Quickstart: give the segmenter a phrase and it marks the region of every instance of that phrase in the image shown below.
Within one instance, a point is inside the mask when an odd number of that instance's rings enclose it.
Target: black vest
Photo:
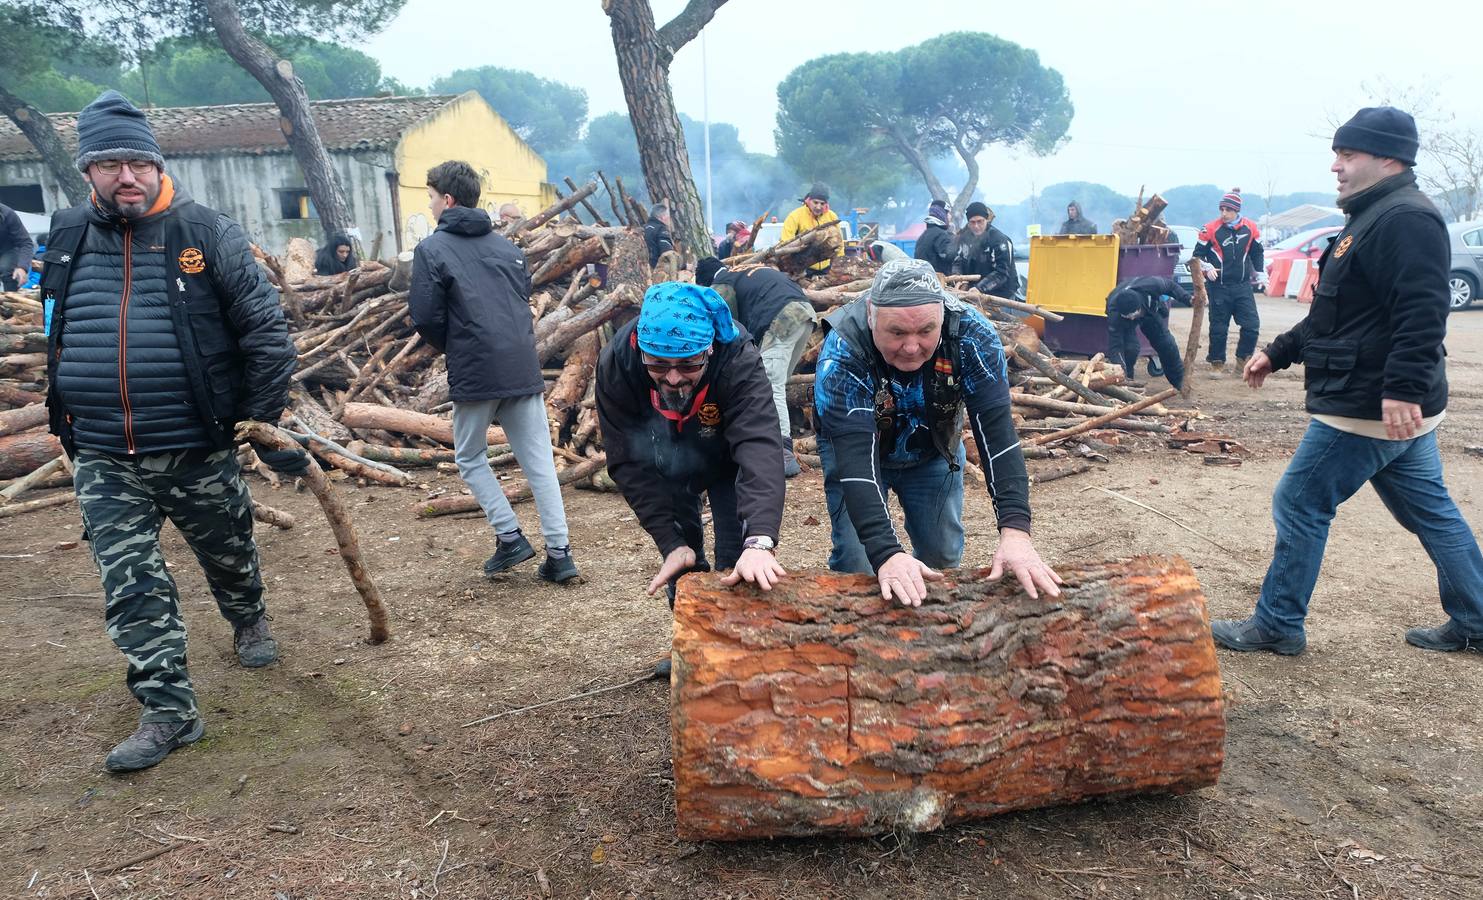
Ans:
[[[934,446],[954,471],[965,419],[960,372],[960,330],[964,308],[960,301],[950,299],[944,303],[944,319],[940,342],[924,373],[928,423]],[[895,400],[891,389],[890,368],[875,346],[867,320],[865,299],[859,299],[850,303],[823,319],[824,330],[836,329],[857,353],[868,353],[871,374],[875,382],[874,398],[876,429],[880,437],[879,445],[887,455],[895,445],[896,429]]]
[[[232,446],[237,396],[244,382],[239,347],[226,312],[228,296],[210,259],[220,213],[191,201],[170,208],[159,222],[165,248],[171,321],[190,385],[195,408],[208,439],[218,449]],[[71,455],[76,450],[68,414],[57,386],[57,372],[66,325],[65,307],[75,264],[89,226],[90,210],[86,204],[57,212],[53,217],[39,290],[49,317],[47,374],[50,427]]]

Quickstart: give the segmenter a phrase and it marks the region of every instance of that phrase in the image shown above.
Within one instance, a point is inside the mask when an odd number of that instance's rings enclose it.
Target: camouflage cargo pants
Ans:
[[[75,461],[75,489],[105,593],[106,631],[127,660],[127,687],[144,708],[142,723],[188,720],[197,717],[196,699],[187,673],[187,642],[176,583],[166,569],[158,537],[166,517],[176,525],[199,561],[222,615],[235,626],[253,624],[265,611],[251,513],[250,498],[233,451],[188,450],[127,458],[81,449]]]

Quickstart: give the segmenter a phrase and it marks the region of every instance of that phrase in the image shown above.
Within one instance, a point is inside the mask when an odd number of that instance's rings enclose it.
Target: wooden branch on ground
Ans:
[[[38,510],[68,504],[77,498],[72,490],[54,495],[33,500],[0,505],[0,518],[7,518]]]
[[[1157,394],[1118,408],[1104,415],[1048,435],[1039,435],[1024,443],[1040,445],[1056,442],[1098,427],[1121,418],[1131,415],[1179,394],[1178,389],[1170,388]]]
[[[0,490],[0,503],[9,503],[17,496],[45,481],[53,475],[64,472],[64,457],[60,455],[25,475],[18,478],[8,486]]]
[[[268,524],[283,530],[292,529],[296,523],[295,518],[289,513],[263,504],[254,499],[250,501],[254,520]]]
[[[341,557],[366,607],[370,621],[370,643],[379,644],[388,639],[387,615],[380,593],[364,564],[353,524],[343,501],[318,464],[311,455],[304,479],[319,501],[338,544]],[[237,425],[237,440],[247,440],[258,446],[273,450],[299,449],[295,440],[271,424],[249,421]]]
[[[418,506],[416,515],[421,519],[445,515],[479,511],[480,507],[476,499],[468,494],[433,499]],[[602,454],[571,466],[558,472],[558,483],[564,485],[591,477],[606,466],[606,455]],[[527,482],[506,486],[502,489],[507,499],[511,504],[532,499],[532,492]]]

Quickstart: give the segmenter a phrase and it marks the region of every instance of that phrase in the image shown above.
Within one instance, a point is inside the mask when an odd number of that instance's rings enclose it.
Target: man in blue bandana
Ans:
[[[665,560],[647,588],[651,596],[666,585],[673,604],[675,580],[686,571],[707,571],[702,524],[701,492],[708,494],[715,532],[715,560],[719,569],[735,568],[726,580],[729,585],[745,580],[767,591],[786,573],[773,556],[780,530],[785,493],[781,435],[771,389],[758,350],[744,329],[735,323],[723,298],[712,289],[683,282],[656,284],[646,292],[639,319],[620,329],[602,352],[597,371],[596,404],[607,453],[607,468],[643,527],[652,537]]]

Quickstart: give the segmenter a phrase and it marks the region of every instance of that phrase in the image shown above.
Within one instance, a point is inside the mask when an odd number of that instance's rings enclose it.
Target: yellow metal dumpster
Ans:
[[[1107,297],[1117,283],[1120,244],[1117,235],[1067,235],[1063,236],[1036,236],[1031,238],[1027,301],[1055,312],[1104,316]]]

